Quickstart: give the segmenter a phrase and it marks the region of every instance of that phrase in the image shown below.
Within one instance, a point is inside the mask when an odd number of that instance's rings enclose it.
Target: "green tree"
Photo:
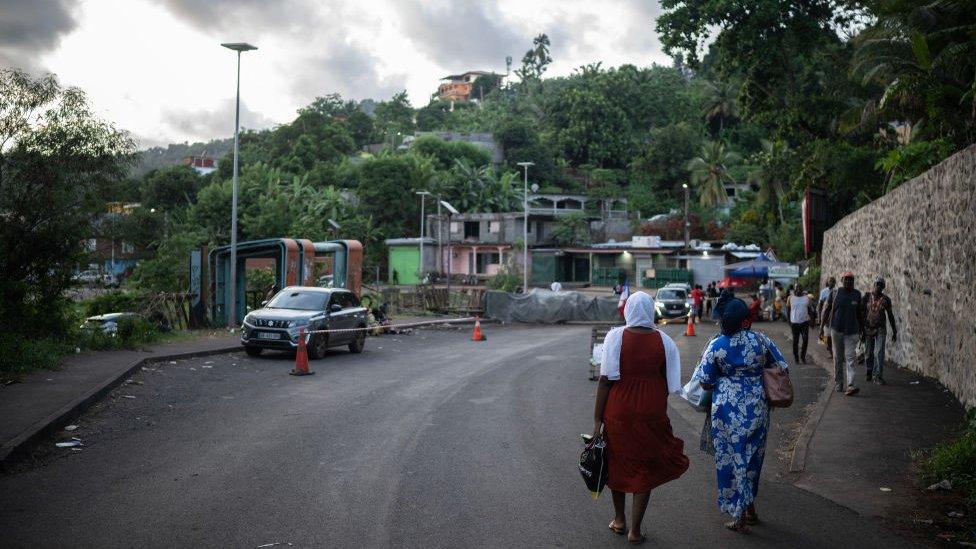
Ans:
[[[193,168],[181,165],[163,168],[151,171],[144,177],[141,187],[141,201],[144,207],[170,210],[176,207],[190,205],[195,201],[196,195],[204,180]]]
[[[0,332],[5,333],[0,351],[0,370],[6,371],[17,365],[7,362],[21,353],[20,346],[31,340],[62,333],[67,319],[63,294],[69,283],[72,270],[84,257],[83,241],[94,232],[90,221],[105,208],[104,193],[125,177],[132,157],[133,144],[127,135],[94,115],[83,92],[76,88],[63,88],[53,75],[36,78],[18,70],[2,69],[0,73],[0,211],[4,221],[0,225]]]
[[[869,109],[883,120],[899,120],[914,125],[925,119],[923,138],[949,138],[959,147],[976,141],[976,3],[963,0],[944,0],[914,4],[898,0],[879,0],[870,4],[877,19],[855,38],[856,47],[852,61],[852,73],[861,78],[864,84],[875,85],[876,93],[870,98]]]
[[[738,118],[738,96],[740,85],[735,82],[716,82],[704,81],[703,85],[705,89],[705,102],[703,106],[703,114],[708,122],[718,121],[718,135],[721,136],[727,122]]]
[[[736,183],[729,172],[740,164],[741,158],[737,153],[727,150],[723,143],[715,141],[708,141],[702,148],[700,156],[695,157],[688,161],[686,168],[690,173],[690,182],[698,187],[700,203],[704,206],[713,208],[725,206],[729,199],[724,187],[725,183]]]
[[[358,149],[377,141],[377,136],[372,117],[371,117],[361,110],[358,109],[351,113],[346,121],[346,125],[349,133]]]
[[[446,141],[436,136],[426,135],[418,138],[411,144],[411,153],[428,156],[434,160],[434,167],[438,170],[446,170],[451,168],[457,159],[466,159],[472,166],[487,166],[491,161],[491,153],[485,148],[471,143],[460,141]]]
[[[381,102],[377,104],[374,112],[375,118],[375,125],[380,131],[384,133],[384,138],[389,135],[389,132],[398,132],[405,135],[413,132],[414,128],[414,111],[410,104],[406,91],[401,91],[396,94],[388,101]]]
[[[581,212],[574,212],[560,217],[553,228],[552,237],[555,243],[560,246],[588,246],[591,242],[591,236],[589,224],[585,214]]]
[[[789,171],[792,167],[791,160],[792,152],[784,141],[780,140],[774,141],[762,140],[762,152],[752,158],[752,164],[749,168],[748,182],[759,188],[755,200],[761,206],[776,205],[779,219],[781,223],[785,222],[783,207],[789,185]]]
[[[537,36],[533,40],[533,47],[525,53],[523,57],[521,67],[513,72],[525,83],[531,81],[540,81],[552,60],[550,53],[550,41],[547,35],[543,33]]]

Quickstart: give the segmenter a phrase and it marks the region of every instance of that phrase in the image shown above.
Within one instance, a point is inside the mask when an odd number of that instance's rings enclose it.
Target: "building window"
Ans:
[[[500,264],[500,254],[496,252],[488,252],[484,253],[478,253],[476,258],[477,266],[476,273],[482,274],[486,273],[488,265],[496,265]]]
[[[459,222],[451,222],[450,225],[450,230],[449,228],[450,233],[457,233],[461,232],[461,223]]]
[[[476,221],[471,221],[467,222],[464,222],[464,239],[472,239],[476,240],[480,239],[480,222]]]
[[[121,252],[124,254],[134,254],[134,245],[130,242],[122,241],[121,246]]]
[[[492,234],[496,234],[500,232],[501,222],[499,221],[488,221],[488,232]]]

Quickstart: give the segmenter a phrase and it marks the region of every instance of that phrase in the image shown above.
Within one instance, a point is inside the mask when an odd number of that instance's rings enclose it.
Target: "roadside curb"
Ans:
[[[154,356],[137,359],[122,370],[110,376],[89,391],[30,427],[17,436],[0,446],[0,464],[5,463],[10,457],[15,456],[29,444],[46,435],[60,428],[71,420],[77,417],[87,409],[101,399],[138,369],[147,364],[169,360],[192,358],[233,352],[241,350],[242,346],[238,345],[205,350]]]
[[[802,473],[805,468],[806,458],[811,440],[815,434],[835,390],[832,377],[833,373],[833,361],[827,357],[826,351],[816,353],[825,360],[818,362],[830,377],[806,419],[794,446],[788,471],[792,473]],[[818,340],[814,345],[820,345]]]

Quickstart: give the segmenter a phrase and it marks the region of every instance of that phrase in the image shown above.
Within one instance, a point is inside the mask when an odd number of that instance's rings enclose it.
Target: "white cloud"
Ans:
[[[641,66],[668,60],[661,53],[652,26],[659,9],[656,0],[540,0],[528,3],[521,0],[283,0],[275,3],[262,0],[86,0],[69,10],[67,0],[38,0],[34,9],[7,10],[7,4],[24,5],[13,0],[0,0],[0,61],[55,71],[64,83],[86,89],[96,110],[147,144],[228,136],[233,129],[232,112],[236,64],[233,53],[218,45],[227,41],[250,41],[260,49],[243,54],[241,71],[242,125],[254,129],[292,120],[296,110],[318,95],[339,91],[344,97],[384,99],[405,88],[416,106],[425,103],[443,75],[470,69],[503,70],[505,55],[512,55],[515,69],[534,36],[543,31],[551,37],[554,62],[547,75],[564,75],[585,64],[602,60],[605,67],[631,63]]]

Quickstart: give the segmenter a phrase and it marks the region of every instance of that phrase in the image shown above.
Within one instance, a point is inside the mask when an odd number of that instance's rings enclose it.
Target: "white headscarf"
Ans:
[[[652,298],[646,293],[638,291],[631,295],[625,303],[624,312],[625,326],[612,329],[604,340],[600,374],[611,380],[620,380],[620,353],[622,345],[623,333],[626,327],[641,327],[650,328],[654,327],[654,306]],[[658,330],[661,336],[666,356],[666,374],[669,394],[680,392],[681,388],[680,352],[672,339],[662,331]]]

